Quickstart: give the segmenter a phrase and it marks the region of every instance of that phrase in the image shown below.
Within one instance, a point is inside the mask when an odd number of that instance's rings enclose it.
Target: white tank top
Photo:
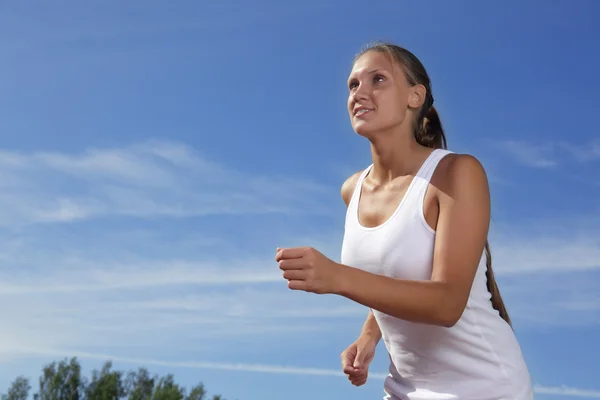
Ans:
[[[518,343],[512,329],[492,306],[491,296],[486,287],[486,256],[483,252],[465,310],[458,322],[451,328],[405,321],[371,309],[382,332],[382,337],[390,357],[390,373],[384,382],[385,399],[418,400],[449,399],[472,400],[533,400],[531,380]],[[400,279],[426,280],[431,278],[435,234],[424,218],[423,200],[432,175],[440,160],[451,151],[436,149],[428,157],[412,181],[394,213],[388,220],[376,227],[363,227],[358,220],[358,206],[363,182],[373,165],[368,167],[360,176],[348,207],[341,258],[342,263],[374,273]]]

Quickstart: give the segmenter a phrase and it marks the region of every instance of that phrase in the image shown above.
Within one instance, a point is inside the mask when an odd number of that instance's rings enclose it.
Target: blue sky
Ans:
[[[357,336],[367,310],[342,298],[288,291],[273,259],[276,246],[312,245],[338,261],[345,209],[338,191],[345,177],[371,163],[368,143],[353,133],[346,112],[346,80],[353,55],[369,40],[388,40],[409,48],[424,62],[432,78],[435,98],[452,151],[475,154],[488,170],[493,198],[493,220],[490,235],[497,278],[534,380],[539,399],[600,398],[598,377],[600,324],[600,132],[594,117],[600,86],[600,54],[597,50],[599,3],[594,1],[460,2],[355,1],[251,2],[110,2],[4,2],[0,9],[0,186],[0,321],[0,389],[20,373],[37,380],[43,363],[78,354],[87,372],[110,358],[120,370],[146,366],[155,373],[174,373],[178,381],[188,386],[199,381],[230,400],[330,398],[358,399],[381,398],[387,355],[380,345],[368,384],[356,389],[341,375],[339,355]]]

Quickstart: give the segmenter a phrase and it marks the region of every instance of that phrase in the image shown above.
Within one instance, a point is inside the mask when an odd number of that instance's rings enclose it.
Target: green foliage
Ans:
[[[185,390],[175,383],[173,376],[170,374],[165,377],[159,379],[153,393],[152,400],[184,400],[185,396]]]
[[[89,379],[82,376],[81,366],[75,357],[58,362],[55,361],[43,367],[42,374],[39,379],[39,387],[37,392],[33,394],[33,400],[208,400],[204,385],[200,383],[195,386],[187,393],[186,389],[175,382],[174,376],[170,374],[162,377],[156,375],[152,376],[146,368],[140,368],[136,371],[123,372],[113,370],[112,361],[107,361],[100,371],[94,369]],[[7,393],[0,396],[0,400],[28,400],[31,387],[29,379],[23,376],[19,376],[12,383]],[[224,400],[221,395],[213,395],[212,400]]]
[[[83,400],[84,396],[84,382],[81,375],[81,366],[75,358],[71,358],[69,361],[63,360],[58,363],[53,362],[43,368],[43,374],[39,381],[39,400]]]
[[[206,394],[207,394],[203,384],[201,383],[192,388],[192,389],[189,394],[186,398],[186,400],[206,400]]]
[[[155,378],[151,377],[147,369],[143,368],[139,368],[137,372],[129,371],[125,384],[127,396],[127,400],[147,400],[151,399],[154,391],[155,382]]]
[[[97,400],[120,399],[125,398],[126,394],[125,388],[122,379],[122,372],[116,371],[111,371],[112,365],[110,361],[105,363],[101,371],[93,371],[91,380],[85,389],[85,396],[86,400]]]
[[[10,389],[9,387],[8,393],[1,396],[1,400],[27,400],[30,392],[31,386],[28,379],[23,376],[18,376],[12,383]]]

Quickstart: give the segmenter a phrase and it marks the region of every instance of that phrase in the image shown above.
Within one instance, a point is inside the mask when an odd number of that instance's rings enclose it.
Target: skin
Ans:
[[[490,219],[490,194],[485,170],[476,158],[464,154],[451,154],[442,159],[432,178],[424,202],[425,220],[436,231],[432,279],[420,281],[396,279],[367,272],[351,266],[334,262],[312,247],[277,248],[276,260],[290,289],[320,294],[340,295],[365,306],[404,320],[447,327],[453,326],[460,318],[466,305],[478,264],[486,242]],[[366,226],[376,226],[387,220],[392,214],[418,169],[432,150],[417,143],[412,134],[412,127],[425,98],[426,90],[423,85],[409,85],[401,67],[382,54],[374,51],[365,54],[356,62],[349,77],[348,111],[353,129],[370,142],[374,166],[364,181],[359,208],[359,221]],[[352,383],[359,386],[367,381],[368,367],[382,333],[370,311],[360,336],[342,355],[342,367]],[[342,199],[348,204],[360,171],[345,180],[341,188]],[[372,110],[361,116],[355,116],[354,109],[361,106]]]

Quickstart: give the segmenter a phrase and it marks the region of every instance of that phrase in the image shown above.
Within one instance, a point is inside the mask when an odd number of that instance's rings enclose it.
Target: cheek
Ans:
[[[382,95],[378,101],[379,107],[382,112],[386,117],[394,119],[403,118],[408,104],[405,98],[395,93],[386,92],[388,93],[382,93]]]

